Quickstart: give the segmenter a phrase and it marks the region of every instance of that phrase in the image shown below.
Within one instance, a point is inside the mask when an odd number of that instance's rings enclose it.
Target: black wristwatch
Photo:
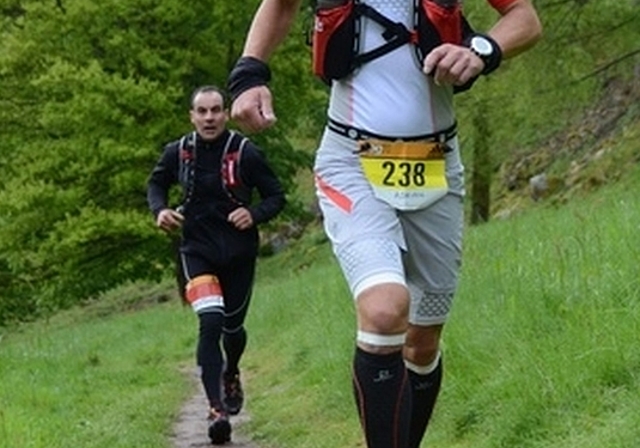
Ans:
[[[466,46],[484,62],[485,66],[482,72],[482,74],[486,75],[492,72],[498,68],[502,59],[502,52],[497,42],[487,35],[481,34],[474,34],[465,42]]]

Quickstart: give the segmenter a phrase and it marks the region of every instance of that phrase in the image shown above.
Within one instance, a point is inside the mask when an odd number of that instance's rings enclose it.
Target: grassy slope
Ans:
[[[86,307],[60,313],[48,321],[34,322],[0,335],[0,448],[69,447],[159,447],[166,443],[166,425],[172,421],[174,410],[191,394],[190,385],[179,370],[184,363],[193,343],[191,311],[182,309],[176,301],[164,303],[165,294],[157,291],[170,287],[166,284],[157,286],[131,285],[104,296],[101,300]]]
[[[639,441],[640,351],[636,349],[640,318],[640,252],[639,153],[638,121],[625,123],[615,139],[607,140],[609,154],[626,157],[615,183],[600,189],[576,189],[567,198],[530,203],[511,218],[468,229],[462,281],[454,312],[445,334],[446,381],[428,441],[430,447],[632,448]],[[50,320],[0,332],[0,447],[156,447],[163,446],[180,403],[192,392],[183,369],[192,366],[195,336],[193,315],[175,301],[163,303],[173,286],[170,281],[159,286],[131,285],[114,291],[87,307],[58,315]],[[316,228],[294,247],[260,263],[259,278],[248,324],[251,330],[248,353],[244,363],[252,430],[265,447],[340,448],[362,446],[349,381],[354,319],[350,298],[320,229]],[[529,200],[523,192],[518,203]]]
[[[637,106],[627,108],[601,133],[596,117],[608,117],[609,103],[587,112],[585,118],[529,157],[545,163],[527,165],[534,175],[543,170],[566,180],[539,202],[532,201],[525,181],[511,192],[498,189],[498,208],[508,209],[511,218],[468,229],[462,283],[452,319],[446,330],[447,379],[429,440],[432,447],[603,447],[635,447],[640,415],[633,404],[638,398],[639,353],[634,352],[638,318],[640,242],[638,191],[640,187],[640,124]],[[326,264],[328,247],[306,243],[262,264],[263,281],[250,320],[255,348],[246,359],[252,373],[251,405],[255,412],[254,429],[275,447],[344,447],[361,445],[348,378],[354,322],[348,296],[335,263]],[[586,134],[587,138],[577,143],[575,134]],[[518,153],[504,165],[517,164]],[[576,155],[576,163],[571,165],[567,159]]]
[[[640,391],[640,352],[635,348],[640,318],[640,248],[631,242],[640,242],[640,205],[636,198],[640,183],[640,171],[636,168],[622,182],[588,196],[575,196],[574,201],[561,209],[542,204],[515,218],[469,229],[461,287],[454,312],[445,334],[447,375],[441,400],[429,438],[429,447],[634,447],[639,439],[640,414],[636,405]],[[249,386],[254,430],[274,447],[361,447],[349,383],[353,318],[348,296],[336,267],[323,259],[302,270],[292,261],[305,257],[310,248],[299,250],[289,259],[274,259],[262,265],[263,274],[269,273],[273,280],[261,282],[251,315],[252,347],[246,362],[252,377]],[[325,252],[321,245],[314,250]]]
[[[636,171],[623,182],[558,209],[542,206],[514,218],[469,229],[461,288],[454,314],[445,334],[447,377],[429,440],[429,447],[633,447],[638,439],[640,352],[636,349],[640,308],[640,253],[636,242],[640,240],[640,211],[636,193],[640,187],[640,172]],[[177,409],[190,392],[184,368],[191,365],[195,323],[190,312],[174,301],[132,311],[132,306],[150,296],[155,304],[162,295],[141,284],[112,292],[93,305],[4,334],[0,342],[0,447],[162,447]],[[248,324],[251,330],[249,349],[244,363],[252,430],[265,447],[362,447],[349,384],[349,366],[352,352],[353,316],[351,300],[319,229],[294,248],[261,263],[260,276]],[[168,283],[156,287],[166,291],[173,286]]]

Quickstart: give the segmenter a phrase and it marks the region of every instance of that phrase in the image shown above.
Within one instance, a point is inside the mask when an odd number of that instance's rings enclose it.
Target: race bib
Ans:
[[[445,153],[450,149],[443,143],[422,142],[386,141],[370,139],[359,142],[359,148],[358,152],[364,173],[372,187],[375,195],[395,208],[401,210],[416,210],[426,208],[448,193],[448,185],[445,173]]]

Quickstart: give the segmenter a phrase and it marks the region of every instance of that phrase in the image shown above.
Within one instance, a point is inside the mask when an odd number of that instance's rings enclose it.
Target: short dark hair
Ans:
[[[198,94],[208,92],[214,92],[218,93],[221,97],[223,102],[223,107],[225,107],[227,98],[226,92],[222,89],[214,85],[204,85],[194,89],[190,97],[190,108],[193,109],[195,99]]]

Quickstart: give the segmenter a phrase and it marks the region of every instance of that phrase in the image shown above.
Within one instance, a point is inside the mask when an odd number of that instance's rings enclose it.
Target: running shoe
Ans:
[[[223,376],[224,396],[223,401],[227,412],[231,415],[237,415],[242,408],[244,400],[244,396],[239,373],[228,375],[225,373]]]
[[[227,413],[224,411],[213,408],[211,408],[208,416],[209,424],[208,434],[212,444],[217,445],[225,444],[231,440],[231,425]]]

